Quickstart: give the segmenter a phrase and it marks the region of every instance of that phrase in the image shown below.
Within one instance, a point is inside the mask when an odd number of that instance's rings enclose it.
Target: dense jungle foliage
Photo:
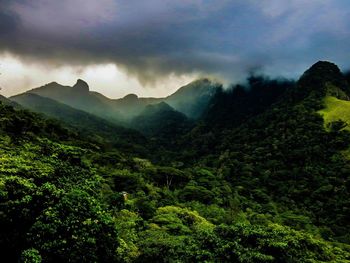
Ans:
[[[185,117],[166,108],[167,114],[156,113],[157,119],[152,115],[151,122],[144,121],[148,132],[133,148],[101,138],[101,133],[94,137],[79,129],[28,111],[0,103],[0,251],[5,262],[350,262],[350,136],[345,119],[340,116],[324,123],[322,111],[331,112],[324,100],[327,96],[343,102],[350,97],[349,83],[336,66],[328,62],[317,62],[296,82],[285,80],[273,80],[262,77],[251,77],[246,84],[217,92],[199,120],[181,125],[176,121]],[[173,116],[170,122],[164,122],[160,116]],[[158,133],[154,132],[157,121],[162,129]],[[134,124],[142,131],[142,120]],[[142,154],[136,150],[142,143]],[[170,127],[173,122],[176,128]]]

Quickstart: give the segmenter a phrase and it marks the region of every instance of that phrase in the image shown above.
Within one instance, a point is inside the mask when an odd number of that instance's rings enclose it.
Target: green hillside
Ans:
[[[185,133],[189,131],[192,126],[192,122],[182,113],[175,110],[164,102],[160,102],[162,103],[152,105],[148,105],[142,113],[134,118],[131,122],[131,126],[139,131],[144,134],[151,137],[159,137],[159,139],[169,140],[169,136],[173,139],[177,136]]]
[[[350,132],[350,101],[342,100],[332,96],[327,96],[324,98],[324,102],[325,108],[319,111],[318,111],[322,116],[324,120],[326,128],[327,127],[329,127],[329,124],[340,120],[346,123],[348,125],[343,129],[349,130]]]
[[[44,114],[49,117],[57,119],[72,127],[76,128],[80,133],[94,141],[114,146],[124,150],[131,150],[135,151],[137,149],[141,152],[145,151],[141,145],[146,145],[146,139],[138,132],[118,125],[99,117],[89,113],[69,106],[49,98],[30,93],[24,93],[19,95],[11,97],[12,103],[17,103],[27,109]]]
[[[194,119],[200,118],[213,97],[214,97],[216,93],[222,86],[222,84],[212,81],[208,79],[200,79],[190,83],[187,85],[180,88],[176,92],[164,99],[165,102],[178,111],[183,113],[188,117]]]

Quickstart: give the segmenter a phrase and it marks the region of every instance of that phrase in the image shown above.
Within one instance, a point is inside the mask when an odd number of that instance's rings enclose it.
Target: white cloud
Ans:
[[[140,96],[147,97],[164,97],[174,92],[180,87],[192,81],[198,77],[197,75],[180,75],[171,74],[152,83],[152,86],[143,86],[138,79],[119,68],[114,64],[101,64],[85,66],[68,66],[52,67],[38,63],[28,63],[21,61],[19,57],[16,57],[8,53],[2,53],[0,56],[0,88],[1,86],[0,94],[7,96],[15,95],[39,86],[55,81],[63,85],[67,85],[72,86],[78,78],[84,79],[90,86],[90,90],[99,92],[111,98],[119,98],[131,93],[134,93]]]

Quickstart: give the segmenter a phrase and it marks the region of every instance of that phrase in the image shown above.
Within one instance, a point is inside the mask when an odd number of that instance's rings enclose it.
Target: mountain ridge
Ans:
[[[189,131],[193,125],[191,121],[186,117],[186,115],[174,109],[170,105],[163,101],[157,104],[147,105],[143,111],[131,121],[131,127],[132,127],[148,136],[159,138],[164,141],[168,140],[169,136],[173,140],[175,140],[175,137]]]
[[[77,129],[88,137],[96,140],[100,137],[110,143],[113,144],[119,145],[125,148],[125,146],[133,144],[146,144],[145,140],[142,135],[137,132],[115,124],[97,116],[51,99],[46,97],[42,97],[33,93],[24,93],[22,94],[11,97],[11,100],[25,108],[35,112],[41,113],[51,118],[57,119],[68,125]]]
[[[113,108],[109,103],[109,99],[101,94],[97,94],[89,91],[87,83],[79,79],[73,87],[60,85],[56,82],[52,82],[41,87],[32,89],[24,93],[33,93],[38,95],[42,97],[47,97],[77,109],[85,111],[94,114],[111,121],[116,122],[120,121],[120,113]]]
[[[140,97],[134,94],[130,94],[118,99],[110,99],[99,93],[94,91],[90,91],[88,84],[79,78],[73,87],[60,85],[56,82],[52,82],[40,87],[29,90],[27,93],[34,93],[43,97],[47,97],[76,108],[96,115],[116,123],[122,123],[136,116],[142,112],[147,105],[158,103],[162,101],[166,102],[174,108],[192,118],[198,118],[215,92],[219,85],[206,79],[202,80],[198,80],[180,88],[178,91],[164,98]],[[180,99],[183,102],[179,103]]]

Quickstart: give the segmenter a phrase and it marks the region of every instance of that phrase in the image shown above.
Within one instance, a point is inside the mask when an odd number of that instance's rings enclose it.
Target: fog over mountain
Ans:
[[[318,60],[327,60],[336,61],[341,68],[349,68],[349,52],[347,52],[350,40],[349,27],[349,1],[337,0],[295,0],[287,1],[271,0],[263,1],[192,0],[188,1],[152,0],[146,2],[140,1],[108,0],[66,0],[58,1],[0,0],[0,62],[2,60],[0,84],[5,87],[1,92],[5,95],[12,95],[40,85],[44,82],[55,80],[66,85],[73,83],[76,78],[86,79],[95,90],[114,98],[121,97],[129,93],[135,93],[141,96],[167,96],[178,88],[201,76],[213,76],[228,82],[236,82],[245,78],[246,72],[257,71],[276,76],[296,77],[309,65]],[[21,69],[22,76],[18,79],[18,69]]]
[[[207,79],[200,79],[178,89],[175,93],[163,98],[139,97],[135,94],[129,94],[122,98],[116,99],[110,99],[97,92],[91,91],[88,84],[84,80],[78,79],[75,85],[71,86],[65,86],[56,82],[52,82],[40,87],[32,89],[24,93],[9,98],[16,101],[20,98],[20,103],[24,101],[21,98],[26,98],[26,102],[30,101],[34,108],[28,107],[32,109],[43,113],[47,113],[45,110],[41,111],[42,107],[34,104],[32,94],[38,95],[43,98],[48,98],[54,102],[59,102],[69,106],[98,116],[115,123],[127,125],[130,120],[143,112],[148,105],[157,104],[162,102],[166,102],[176,110],[184,114],[189,118],[194,119],[198,119],[202,114],[216,93],[222,86],[221,84]],[[36,96],[36,102],[39,102]],[[39,100],[41,104],[43,100]],[[50,102],[45,103],[50,105]]]

